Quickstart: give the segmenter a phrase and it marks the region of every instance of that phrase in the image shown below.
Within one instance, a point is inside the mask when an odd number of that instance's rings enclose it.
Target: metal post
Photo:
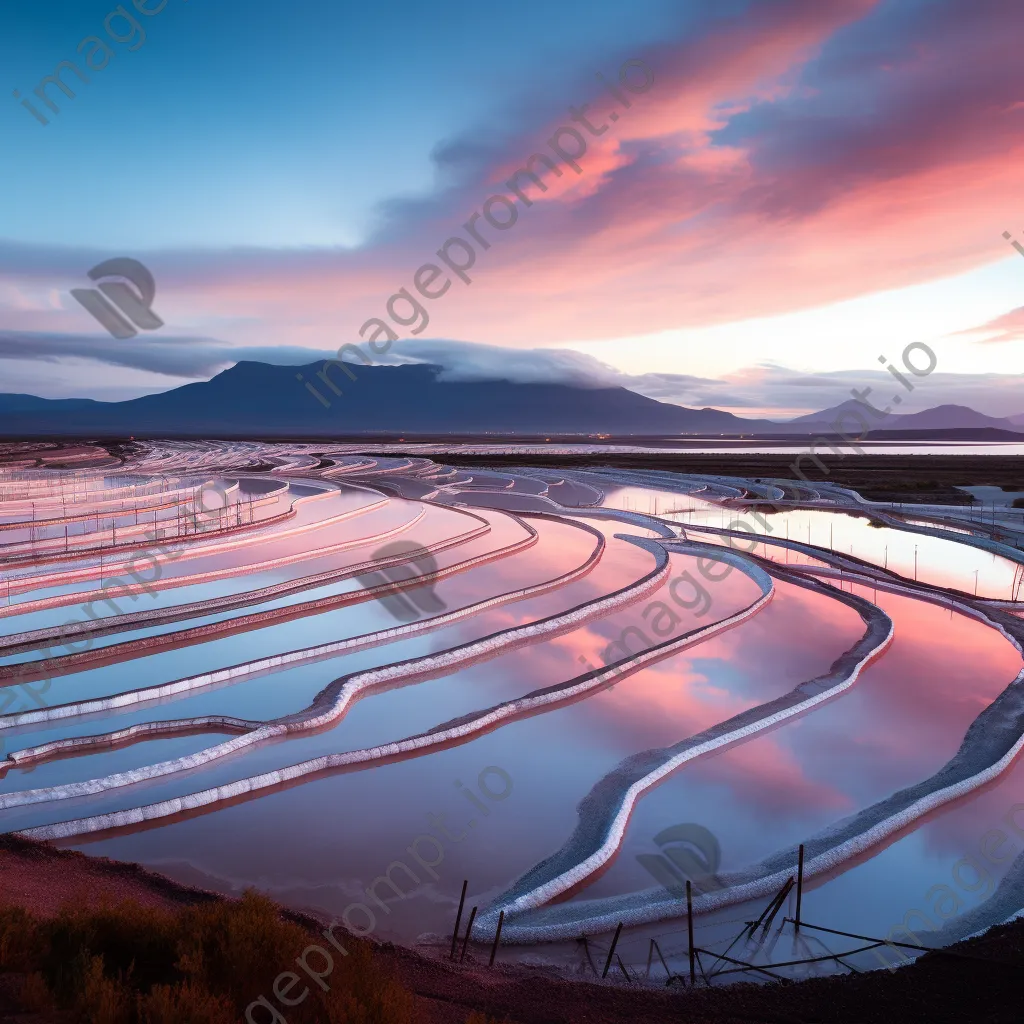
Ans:
[[[610,967],[615,950],[618,941],[624,924],[620,922],[616,929],[602,974],[602,978],[606,977]]]
[[[689,953],[689,966],[690,982],[691,988],[695,986],[694,940],[692,910],[692,890],[689,878],[686,882],[687,915],[688,931]]]
[[[464,880],[453,936],[451,947],[450,957],[453,961],[455,957],[455,952],[461,921],[468,884],[468,880]]]
[[[797,888],[795,920],[795,928],[799,931],[801,914],[802,894],[804,859],[804,844],[800,844],[799,849]]]

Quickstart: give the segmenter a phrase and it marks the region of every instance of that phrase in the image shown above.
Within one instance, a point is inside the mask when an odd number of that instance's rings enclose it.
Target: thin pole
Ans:
[[[632,984],[633,980],[622,961],[620,956],[617,956],[616,959],[619,966],[628,983]]]
[[[593,962],[590,952],[587,936],[583,934],[578,941],[582,942],[587,961],[596,978],[597,974],[596,967]]]
[[[803,927],[851,938],[891,946],[912,949],[934,954],[992,964],[1009,965],[1010,961],[962,953],[940,947],[929,947],[901,942],[889,939],[880,939],[855,933],[849,933],[821,926],[816,926],[804,922]]]
[[[606,977],[610,967],[615,950],[618,941],[623,927],[623,923],[619,922],[610,947],[602,975],[602,979]]]
[[[761,942],[764,941],[773,923],[775,917],[782,907],[794,885],[794,881],[793,876],[790,876],[782,888],[776,896],[771,906],[766,911],[767,916],[762,927]]]
[[[500,939],[503,923],[504,911],[500,911],[495,937],[490,956],[489,967],[493,967],[498,948],[499,948]]]
[[[804,844],[800,844],[799,849],[798,870],[796,904],[795,919],[795,928],[799,931],[801,914],[802,894],[804,863]]]
[[[460,958],[460,964],[464,959],[466,954],[467,948],[478,907],[474,906],[471,910],[471,912],[467,928],[462,947]]]
[[[672,975],[664,958],[656,940],[652,940],[655,949],[668,977],[671,979]]]
[[[456,947],[468,884],[468,880],[464,880],[453,936],[451,947],[450,958],[454,960]]]
[[[689,952],[689,971],[691,988],[695,986],[695,958],[692,910],[692,893],[691,882],[687,878],[686,885],[687,913]]]

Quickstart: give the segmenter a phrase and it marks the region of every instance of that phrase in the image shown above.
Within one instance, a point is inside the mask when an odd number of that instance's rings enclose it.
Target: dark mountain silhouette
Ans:
[[[992,417],[964,406],[947,404],[912,414],[893,417],[896,421],[895,427],[899,429],[921,429],[930,430],[991,428],[996,429],[1013,430],[1014,425],[1007,419]]]
[[[680,434],[736,434],[778,429],[776,423],[746,420],[714,409],[694,410],[650,399],[620,387],[589,388],[559,384],[494,381],[449,382],[438,379],[441,367],[421,364],[397,366],[349,366],[353,381],[339,365],[327,370],[340,396],[316,376],[324,364],[295,367],[275,366],[257,362],[241,362],[208,381],[185,385],[166,392],[117,403],[76,400],[53,401],[26,396],[0,395],[0,435],[9,436],[131,435],[136,436],[330,436],[360,434],[537,433]],[[310,381],[330,404],[329,409],[304,386]]]
[[[287,367],[246,360],[210,379],[124,402],[102,402],[86,399],[49,400],[28,395],[0,394],[0,437],[150,436],[279,437],[331,437],[361,435],[533,435],[742,436],[763,435],[799,437],[835,435],[835,423],[850,436],[861,434],[862,426],[854,410],[862,410],[874,435],[941,431],[1018,430],[1013,420],[991,418],[966,407],[949,405],[914,414],[874,418],[854,401],[785,423],[744,419],[716,409],[692,409],[651,399],[621,387],[588,387],[557,383],[517,383],[504,380],[448,381],[441,379],[442,367],[422,364],[395,366],[332,365],[327,372],[335,390],[319,376],[324,363]],[[313,384],[323,401],[306,388]]]
[[[0,418],[6,414],[44,413],[48,410],[53,411],[58,409],[66,412],[70,412],[93,407],[102,404],[90,399],[65,399],[55,400],[45,399],[30,395],[16,394],[0,394]]]
[[[814,433],[832,433],[835,429],[834,425],[849,435],[861,433],[861,416],[867,421],[872,432],[883,431],[888,432],[970,430],[988,429],[1016,431],[1018,427],[1013,418],[999,418],[986,415],[968,407],[950,404],[942,405],[911,414],[899,414],[895,410],[885,417],[876,416],[855,400],[851,399],[835,407],[793,419],[791,423]],[[886,408],[880,402],[876,407],[881,412]]]

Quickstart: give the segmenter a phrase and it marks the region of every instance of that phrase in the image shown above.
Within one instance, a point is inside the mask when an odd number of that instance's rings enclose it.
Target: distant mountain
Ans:
[[[744,419],[716,409],[692,409],[651,399],[621,387],[588,387],[555,383],[517,383],[504,380],[478,381],[445,381],[440,366],[422,364],[394,366],[332,365],[327,371],[331,384],[319,377],[325,363],[289,367],[242,361],[211,379],[123,402],[102,402],[85,399],[50,400],[22,394],[0,394],[0,437],[158,436],[277,437],[330,437],[364,435],[535,435],[744,436],[802,437],[835,435],[835,423],[850,436],[862,430],[856,411],[863,412],[873,432],[884,431],[888,435],[934,431],[1015,431],[1021,428],[1010,419],[996,419],[962,406],[947,405],[913,414],[874,418],[855,401],[784,423]],[[306,388],[315,386],[323,401]]]
[[[5,414],[38,413],[43,413],[57,409],[67,412],[77,411],[96,406],[100,404],[90,399],[71,399],[49,400],[30,395],[16,394],[0,394],[0,418]]]
[[[859,431],[861,415],[869,424],[873,432],[935,431],[992,429],[992,430],[1015,431],[1019,425],[1024,427],[1024,416],[1020,417],[1020,425],[1011,419],[991,417],[964,406],[946,404],[911,414],[899,414],[894,411],[884,417],[875,416],[853,398],[837,406],[792,420],[790,424],[799,424],[802,429],[819,433],[834,433],[833,423],[849,435]]]
[[[713,409],[695,410],[656,401],[620,387],[587,388],[562,384],[438,380],[442,367],[421,364],[396,366],[348,366],[354,381],[337,365],[327,371],[340,396],[316,376],[323,363],[297,367],[274,366],[257,362],[241,362],[211,379],[128,401],[110,403],[79,400],[53,401],[26,396],[0,395],[0,436],[247,436],[268,437],[406,433],[413,434],[473,433],[478,434],[608,433],[618,435],[736,434],[779,430],[779,424],[744,419]],[[330,404],[329,409],[305,386],[310,382]]]
[[[896,420],[893,429],[915,429],[934,430],[991,428],[996,429],[1013,430],[1014,425],[1008,419],[991,417],[964,406],[954,405],[941,405],[918,413],[891,417]]]
[[[801,416],[788,421],[792,425],[810,424],[815,425],[827,423],[833,420],[845,410],[850,409],[860,409],[863,415],[867,412],[855,400],[851,399],[836,406],[817,412]]]

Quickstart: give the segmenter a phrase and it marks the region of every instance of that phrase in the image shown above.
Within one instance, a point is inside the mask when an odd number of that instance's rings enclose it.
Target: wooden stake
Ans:
[[[663,956],[659,946],[656,940],[652,940],[656,951],[670,981],[673,976]]]
[[[624,924],[620,922],[616,929],[602,974],[602,978],[606,977],[610,967],[615,950],[618,941]]]
[[[795,929],[799,931],[801,914],[802,893],[804,862],[804,844],[800,844],[799,849],[797,886],[795,920]]]
[[[794,880],[791,875],[775,898],[767,912],[767,916],[763,924],[760,941],[763,943],[773,923],[775,917],[781,909],[783,905],[794,885]]]
[[[499,915],[499,920],[497,926],[496,933],[490,956],[489,967],[493,967],[497,951],[499,947],[500,938],[503,924],[504,911],[501,911]]]
[[[578,941],[582,942],[587,961],[596,978],[597,974],[596,967],[593,962],[590,952],[587,936],[583,934]]]
[[[620,956],[616,956],[616,960],[622,972],[628,983],[632,984],[633,980],[622,961]]]
[[[458,938],[461,921],[468,884],[468,880],[464,880],[452,941],[450,955],[450,959],[454,960],[456,945]]]
[[[460,958],[460,963],[463,961],[466,954],[467,948],[478,907],[474,906],[471,911],[469,921],[463,943]]]
[[[689,878],[686,882],[687,913],[688,929],[689,955],[689,967],[690,981],[691,989],[695,984],[695,964],[694,959],[695,955],[692,910],[692,890]]]

